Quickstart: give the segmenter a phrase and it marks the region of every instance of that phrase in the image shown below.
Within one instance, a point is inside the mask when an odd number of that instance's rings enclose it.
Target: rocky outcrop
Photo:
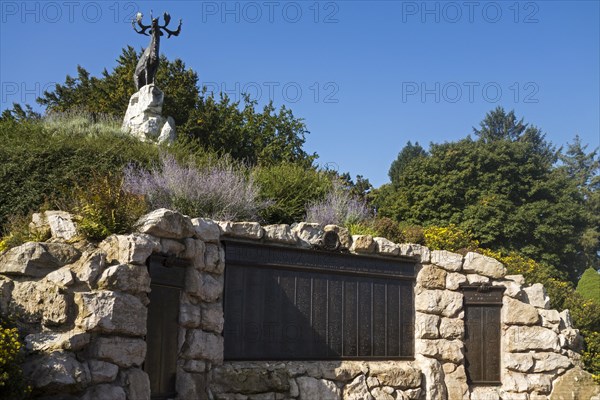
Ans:
[[[176,138],[175,123],[172,117],[162,117],[162,111],[164,96],[163,92],[153,84],[149,84],[144,86],[131,96],[127,110],[123,121],[122,130],[143,141],[148,141],[160,143],[170,143],[174,142]]]

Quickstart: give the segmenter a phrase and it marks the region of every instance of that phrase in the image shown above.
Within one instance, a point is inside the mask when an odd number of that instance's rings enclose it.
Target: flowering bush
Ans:
[[[359,223],[366,220],[369,216],[369,211],[364,201],[353,195],[340,184],[335,182],[332,190],[327,194],[323,200],[314,202],[307,207],[306,214],[306,220],[309,222],[316,222],[324,225],[333,224],[342,226],[346,226]]]
[[[424,235],[425,243],[431,250],[441,250],[456,251],[465,249],[468,251],[476,249],[479,243],[473,239],[471,233],[463,230],[452,224],[443,227],[437,226],[431,226],[424,229]]]
[[[145,196],[151,208],[169,208],[191,216],[201,216],[219,220],[256,220],[260,210],[267,206],[268,202],[258,200],[259,190],[252,177],[248,177],[243,169],[225,158],[207,161],[205,165],[198,167],[190,161],[187,165],[180,165],[173,156],[162,154],[160,160],[160,168],[154,168],[149,171],[132,165],[125,167],[125,189],[131,193]]]
[[[17,328],[11,327],[8,321],[0,317],[0,398],[5,399],[26,399],[32,389],[26,383],[22,374],[21,364],[23,360],[21,351],[22,345],[18,336]]]

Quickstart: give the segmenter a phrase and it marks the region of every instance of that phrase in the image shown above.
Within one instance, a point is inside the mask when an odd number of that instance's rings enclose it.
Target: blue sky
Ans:
[[[272,98],[276,106],[290,107],[296,116],[304,118],[311,133],[307,137],[306,150],[320,154],[319,164],[367,177],[376,187],[386,182],[388,168],[407,141],[428,143],[458,140],[468,135],[490,109],[500,105],[542,129],[556,146],[564,145],[578,133],[591,149],[600,146],[600,1],[345,1],[172,1],[166,2],[134,1],[4,1],[0,1],[0,109],[11,107],[13,102],[33,104],[43,89],[63,82],[67,73],[74,75],[78,63],[97,76],[105,68],[112,69],[122,48],[129,44],[139,49],[146,46],[148,39],[134,33],[128,20],[140,9],[148,18],[151,8],[156,15],[169,10],[174,28],[179,17],[184,19],[181,36],[161,41],[161,52],[171,59],[180,58],[199,75],[200,83],[212,89],[226,91],[235,99],[245,90],[262,104]]]

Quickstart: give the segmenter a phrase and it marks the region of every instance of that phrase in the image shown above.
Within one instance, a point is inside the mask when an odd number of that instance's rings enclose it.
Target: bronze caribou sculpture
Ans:
[[[137,90],[146,85],[154,82],[155,75],[158,68],[159,60],[159,50],[160,36],[163,36],[162,29],[168,34],[167,38],[180,35],[182,20],[180,19],[178,28],[174,31],[168,29],[167,26],[170,22],[171,18],[169,14],[165,12],[163,17],[165,23],[161,26],[158,22],[158,18],[152,18],[152,11],[150,16],[151,22],[150,26],[142,23],[143,14],[138,12],[135,20],[132,20],[133,29],[138,33],[151,37],[150,43],[141,56],[137,64],[134,74],[134,80]],[[142,29],[136,30],[136,23]]]

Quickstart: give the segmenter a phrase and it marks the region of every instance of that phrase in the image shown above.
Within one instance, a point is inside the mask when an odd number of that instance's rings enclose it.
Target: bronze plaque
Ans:
[[[491,286],[484,284],[482,285],[465,285],[461,286],[464,296],[465,322],[465,365],[469,382],[473,384],[501,384],[501,360],[500,356],[501,344],[501,317],[502,298],[505,288],[500,286]]]
[[[225,360],[403,359],[412,359],[414,350],[414,304],[413,287],[415,276],[414,260],[398,258],[378,258],[311,250],[294,249],[241,242],[226,242],[226,268],[224,302],[225,318]]]

